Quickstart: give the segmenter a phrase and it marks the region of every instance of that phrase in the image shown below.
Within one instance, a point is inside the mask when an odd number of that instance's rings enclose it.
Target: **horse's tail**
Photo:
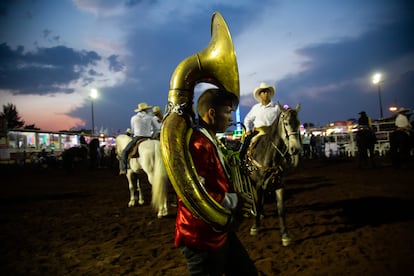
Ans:
[[[152,200],[151,202],[153,207],[157,210],[164,207],[167,202],[168,186],[168,178],[162,158],[160,148],[160,144],[158,140],[154,140],[154,147],[153,151],[154,153],[154,160],[152,178],[150,181],[152,185]]]

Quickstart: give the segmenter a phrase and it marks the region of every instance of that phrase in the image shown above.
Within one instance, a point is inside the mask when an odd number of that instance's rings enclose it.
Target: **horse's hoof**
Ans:
[[[159,219],[168,215],[168,210],[166,209],[162,209],[164,210],[160,210],[157,215],[157,216]]]
[[[254,236],[258,234],[260,229],[259,227],[253,226],[252,226],[250,230],[250,235]]]
[[[160,219],[168,215],[169,214],[158,213],[157,215],[158,219]]]
[[[139,202],[139,205],[143,205],[144,204],[144,200],[139,200],[138,204]]]
[[[286,246],[285,247],[290,245],[293,244],[294,241],[293,240],[290,236],[286,235],[283,235],[281,241],[282,239],[282,246]]]

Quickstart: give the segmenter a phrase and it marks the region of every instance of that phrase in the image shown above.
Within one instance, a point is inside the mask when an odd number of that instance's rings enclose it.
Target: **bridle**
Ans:
[[[297,136],[299,132],[297,131],[289,131],[287,128],[288,123],[287,122],[286,114],[287,112],[291,112],[293,110],[289,110],[282,112],[280,115],[279,124],[281,121],[282,125],[282,129],[284,133],[285,134],[281,136],[282,138],[283,143],[285,144],[285,149],[283,153],[276,144],[272,141],[272,145],[276,150],[282,157],[284,161],[287,161],[286,155],[290,156],[293,155],[289,153],[290,137],[293,136]]]

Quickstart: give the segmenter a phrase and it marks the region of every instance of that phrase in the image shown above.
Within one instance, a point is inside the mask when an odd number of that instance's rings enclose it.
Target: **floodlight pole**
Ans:
[[[380,114],[380,118],[383,118],[383,110],[382,106],[381,91],[381,85],[379,81],[378,86],[378,92],[379,104]]]
[[[92,97],[91,102],[91,110],[92,122],[92,126],[91,135],[93,138],[94,134],[94,100]]]
[[[380,118],[383,118],[382,99],[381,98],[381,81],[382,83],[381,76],[382,78],[381,74],[377,73],[373,76],[372,82],[375,84],[377,84],[378,88],[379,107],[380,111]]]
[[[95,100],[98,96],[98,90],[93,88],[94,89],[91,89],[90,97],[91,99],[91,111],[92,121],[92,125],[91,136],[93,137],[95,133],[94,128],[94,98]]]

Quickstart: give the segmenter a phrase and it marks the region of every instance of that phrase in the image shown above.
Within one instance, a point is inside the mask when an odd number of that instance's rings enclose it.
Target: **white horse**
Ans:
[[[129,183],[130,196],[129,207],[136,206],[138,202],[140,205],[144,204],[144,200],[139,180],[139,176],[144,170],[152,187],[152,197],[151,204],[158,213],[157,214],[158,218],[168,215],[167,199],[168,197],[168,187],[169,181],[161,155],[160,144],[159,140],[148,139],[140,143],[138,151],[139,153],[139,158],[131,158],[128,163],[128,167],[126,175]],[[122,134],[116,137],[116,147],[117,157],[120,161],[121,155],[123,150],[132,139],[132,138],[124,134]]]

